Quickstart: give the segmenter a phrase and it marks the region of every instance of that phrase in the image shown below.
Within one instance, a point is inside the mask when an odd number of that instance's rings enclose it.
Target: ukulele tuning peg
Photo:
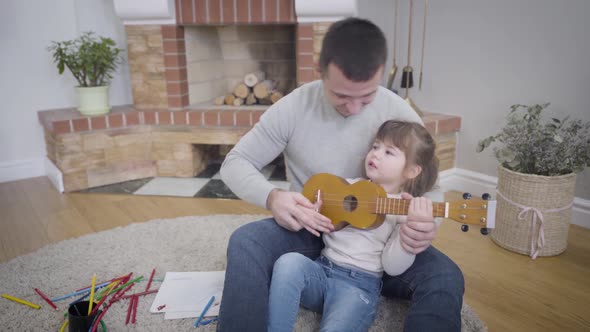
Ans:
[[[463,199],[467,200],[471,199],[472,195],[470,193],[466,192],[465,193],[464,192],[462,196],[463,198]]]
[[[461,229],[463,232],[467,232],[469,230],[469,226],[467,224],[463,224],[462,226],[461,224]]]
[[[482,199],[487,201],[488,200],[492,199],[491,198],[491,195],[489,193],[485,193],[483,194],[482,195]]]
[[[484,227],[480,229],[481,234],[484,235],[484,236],[489,234],[489,229]]]

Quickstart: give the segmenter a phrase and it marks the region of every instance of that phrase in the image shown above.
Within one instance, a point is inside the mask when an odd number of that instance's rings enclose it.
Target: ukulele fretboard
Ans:
[[[395,198],[377,197],[374,210],[376,214],[408,215],[410,200],[400,199]],[[448,218],[448,203],[443,203],[433,202],[433,217],[441,217]]]

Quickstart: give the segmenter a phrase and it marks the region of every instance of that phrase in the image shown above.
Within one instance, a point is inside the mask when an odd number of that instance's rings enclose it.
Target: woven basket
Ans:
[[[535,211],[529,210],[526,214],[522,213],[523,206],[535,208],[542,211],[545,243],[539,250],[538,256],[551,256],[559,254],[566,250],[571,214],[571,204],[574,198],[576,177],[575,173],[559,176],[542,176],[518,173],[500,166],[499,170],[496,217],[496,225],[491,235],[492,240],[500,246],[508,250],[527,255],[533,256],[533,251],[539,248],[537,242],[541,224],[538,215],[535,224],[531,227]],[[546,210],[561,210],[557,212],[550,212]],[[520,213],[523,219],[518,218]],[[532,240],[534,244],[532,250]]]

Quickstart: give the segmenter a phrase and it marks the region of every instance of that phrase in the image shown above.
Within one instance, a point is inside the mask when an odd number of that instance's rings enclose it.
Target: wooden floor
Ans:
[[[509,252],[495,245],[489,237],[484,237],[475,229],[467,233],[460,232],[460,225],[451,221],[444,221],[434,245],[453,259],[461,267],[466,279],[465,301],[474,308],[487,325],[490,331],[590,331],[590,230],[571,226],[568,250],[558,257],[540,258],[534,261],[525,256]],[[0,263],[12,258],[35,250],[50,243],[135,222],[189,215],[226,214],[258,214],[266,211],[240,201],[204,199],[95,194],[58,194],[46,177],[41,177],[0,184]]]

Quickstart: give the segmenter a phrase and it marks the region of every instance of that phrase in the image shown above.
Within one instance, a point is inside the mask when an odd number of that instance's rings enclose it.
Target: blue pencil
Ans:
[[[51,299],[54,303],[55,302],[71,297],[87,292],[90,290],[90,286],[89,288],[84,289],[68,294],[65,295],[57,298]],[[104,287],[110,283],[107,282],[99,285],[97,285],[95,286],[95,290]]]
[[[202,319],[213,303],[215,299],[215,296],[212,296],[196,321],[194,325],[196,327],[198,327]]]
[[[86,291],[86,293],[82,295],[83,296],[74,301],[69,304],[70,307],[71,305],[82,301],[88,296],[90,292],[88,291]]]

